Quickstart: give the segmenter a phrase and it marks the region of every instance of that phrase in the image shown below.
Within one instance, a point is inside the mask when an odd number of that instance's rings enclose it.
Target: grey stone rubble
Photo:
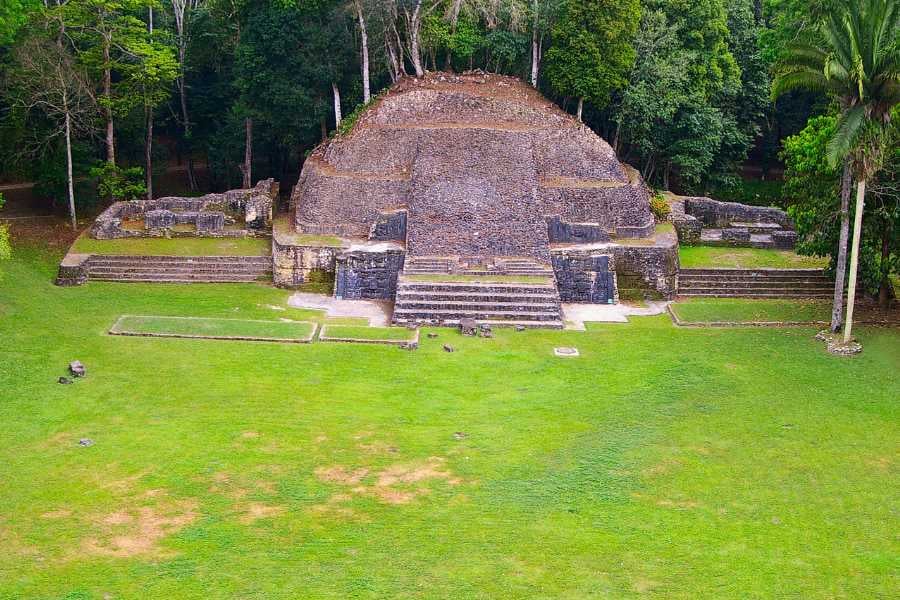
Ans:
[[[71,374],[75,377],[84,377],[86,374],[86,368],[80,361],[76,360],[69,363],[69,370]]]

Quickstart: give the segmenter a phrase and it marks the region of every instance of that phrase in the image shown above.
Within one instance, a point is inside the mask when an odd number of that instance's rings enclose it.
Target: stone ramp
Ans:
[[[832,298],[834,283],[821,269],[747,269],[702,268],[698,269],[682,269],[679,274],[678,296],[708,297],[777,298]]]
[[[115,255],[91,255],[84,264],[88,280],[124,282],[183,283],[244,283],[270,279],[272,275],[272,258],[268,256],[137,256]]]

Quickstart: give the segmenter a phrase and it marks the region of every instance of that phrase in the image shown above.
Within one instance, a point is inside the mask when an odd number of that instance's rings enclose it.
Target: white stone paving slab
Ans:
[[[295,292],[288,300],[288,305],[295,308],[318,310],[325,310],[328,317],[367,318],[370,326],[377,327],[390,325],[391,302],[370,300],[339,300],[327,295],[301,292]]]
[[[562,303],[563,318],[567,328],[581,331],[585,330],[585,322],[628,323],[628,316],[649,316],[661,314],[665,311],[667,302],[661,301],[647,301],[647,307],[638,307],[622,303],[616,304],[596,304]]]

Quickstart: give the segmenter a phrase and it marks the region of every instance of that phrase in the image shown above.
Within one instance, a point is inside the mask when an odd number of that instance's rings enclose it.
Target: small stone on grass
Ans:
[[[554,350],[554,355],[558,357],[577,357],[580,355],[578,349],[573,347],[555,347]]]
[[[69,370],[71,374],[75,377],[84,377],[86,374],[86,370],[84,365],[80,361],[76,360],[69,363]]]
[[[446,352],[454,352],[454,350],[455,350],[453,346],[446,344],[444,345],[443,346],[443,350]]]
[[[84,447],[89,447],[93,445],[94,445],[94,441],[89,438],[81,438],[78,443],[79,446]]]

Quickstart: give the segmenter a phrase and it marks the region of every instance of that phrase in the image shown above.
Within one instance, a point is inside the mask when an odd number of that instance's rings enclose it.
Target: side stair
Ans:
[[[774,298],[832,298],[834,283],[821,269],[681,269],[679,276],[678,296],[705,297]]]
[[[271,278],[273,269],[271,256],[198,256],[194,257],[174,256],[135,256],[113,255],[93,255],[87,260],[88,280],[127,282],[186,283],[230,283],[253,282]]]

